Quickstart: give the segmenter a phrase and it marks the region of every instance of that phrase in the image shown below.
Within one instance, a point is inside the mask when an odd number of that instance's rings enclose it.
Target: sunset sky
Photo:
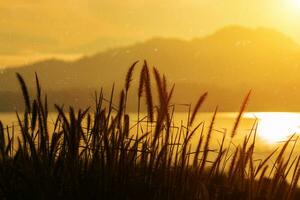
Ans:
[[[124,1],[118,0],[31,0],[0,1],[0,67],[6,67],[7,65],[18,64],[50,56],[56,56],[68,58],[73,58],[83,54],[90,54],[111,47],[123,45],[145,40],[154,36],[175,37],[186,39],[203,36],[227,25],[235,24],[250,27],[262,26],[276,29],[288,35],[300,43],[300,0],[179,0],[175,1],[167,0],[128,0]]]

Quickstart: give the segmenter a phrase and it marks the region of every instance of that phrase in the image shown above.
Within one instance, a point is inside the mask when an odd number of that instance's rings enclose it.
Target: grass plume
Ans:
[[[113,85],[109,100],[104,97],[102,89],[95,97],[95,105],[88,108],[76,110],[72,107],[67,108],[56,104],[56,117],[53,123],[49,126],[47,98],[43,97],[39,80],[36,74],[36,85],[37,95],[31,99],[25,82],[21,75],[17,73],[17,78],[21,86],[25,104],[25,113],[17,114],[18,126],[5,126],[0,120],[0,199],[130,199],[134,200],[147,199],[181,200],[210,199],[299,199],[298,183],[300,176],[300,156],[292,157],[298,138],[293,136],[283,144],[279,153],[275,150],[259,162],[255,158],[256,130],[252,130],[244,139],[241,144],[233,144],[233,139],[238,131],[238,125],[246,108],[250,93],[245,97],[231,135],[227,136],[226,131],[222,132],[222,140],[219,148],[212,149],[212,143],[217,132],[214,128],[218,107],[214,113],[210,124],[207,128],[204,122],[196,123],[196,114],[206,98],[206,92],[199,99],[192,112],[188,114],[188,122],[175,123],[174,114],[176,105],[170,105],[171,99],[174,92],[174,86],[169,90],[166,77],[154,67],[153,71],[158,97],[158,105],[153,102],[151,82],[151,76],[146,60],[140,73],[140,80],[137,94],[139,101],[145,93],[147,112],[147,116],[141,119],[138,111],[138,120],[135,126],[131,126],[131,115],[126,113],[126,100],[136,62],[130,68],[125,78],[125,85],[119,96],[118,107],[113,104],[115,89]],[[199,138],[194,144],[193,136]],[[287,176],[293,177],[288,183]],[[224,163],[224,168],[219,166]]]

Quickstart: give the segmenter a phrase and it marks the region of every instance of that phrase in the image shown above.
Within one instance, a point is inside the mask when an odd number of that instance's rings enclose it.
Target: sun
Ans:
[[[300,0],[291,0],[291,5],[290,6],[295,9],[300,9]]]
[[[300,12],[300,0],[281,0],[281,5],[283,9],[285,6],[285,10],[289,13],[285,13],[289,16],[292,15],[293,17],[296,13],[298,15]]]

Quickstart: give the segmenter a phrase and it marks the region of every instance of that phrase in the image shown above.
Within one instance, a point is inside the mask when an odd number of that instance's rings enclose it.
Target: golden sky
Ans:
[[[262,26],[276,29],[287,34],[300,43],[300,0],[174,0],[74,0],[11,0],[9,1],[0,1],[0,67],[12,64],[16,64],[36,58],[42,58],[50,55],[71,57],[95,52],[108,47],[122,45],[144,40],[154,36],[175,37],[188,39],[205,35],[225,26],[234,24],[249,27],[255,27]]]

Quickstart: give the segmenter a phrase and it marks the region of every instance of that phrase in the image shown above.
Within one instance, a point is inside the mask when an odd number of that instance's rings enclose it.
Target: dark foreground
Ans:
[[[114,104],[114,88],[109,99],[104,98],[101,90],[95,97],[95,105],[88,109],[76,111],[71,107],[66,110],[61,106],[56,105],[57,118],[54,124],[49,125],[47,99],[42,95],[38,79],[36,79],[36,97],[31,101],[24,80],[18,75],[24,98],[25,111],[22,115],[18,115],[19,125],[14,127],[5,127],[1,122],[0,127],[0,199],[127,199],[131,200],[152,199],[187,199],[300,199],[300,194],[297,185],[300,174],[300,156],[292,156],[297,139],[294,135],[279,148],[258,163],[254,158],[256,135],[256,124],[245,138],[242,144],[225,143],[226,140],[232,141],[236,135],[241,117],[245,109],[250,93],[245,97],[232,132],[228,134],[224,133],[218,149],[210,149],[211,137],[214,132],[214,122],[217,112],[217,108],[209,126],[205,127],[203,123],[194,124],[196,115],[207,95],[203,94],[197,103],[187,116],[187,121],[178,126],[173,125],[173,116],[176,106],[170,103],[174,87],[168,88],[166,79],[154,68],[153,75],[156,86],[155,92],[151,86],[151,76],[146,61],[140,73],[140,83],[137,96],[139,104],[137,105],[139,112],[144,106],[147,110],[147,117],[140,116],[138,122],[132,123],[126,111],[126,104],[132,76],[136,63],[130,68],[126,77],[124,89],[120,93],[117,105]],[[196,146],[191,146],[191,139],[197,135],[199,139]],[[291,177],[290,183],[287,182],[287,177]]]

